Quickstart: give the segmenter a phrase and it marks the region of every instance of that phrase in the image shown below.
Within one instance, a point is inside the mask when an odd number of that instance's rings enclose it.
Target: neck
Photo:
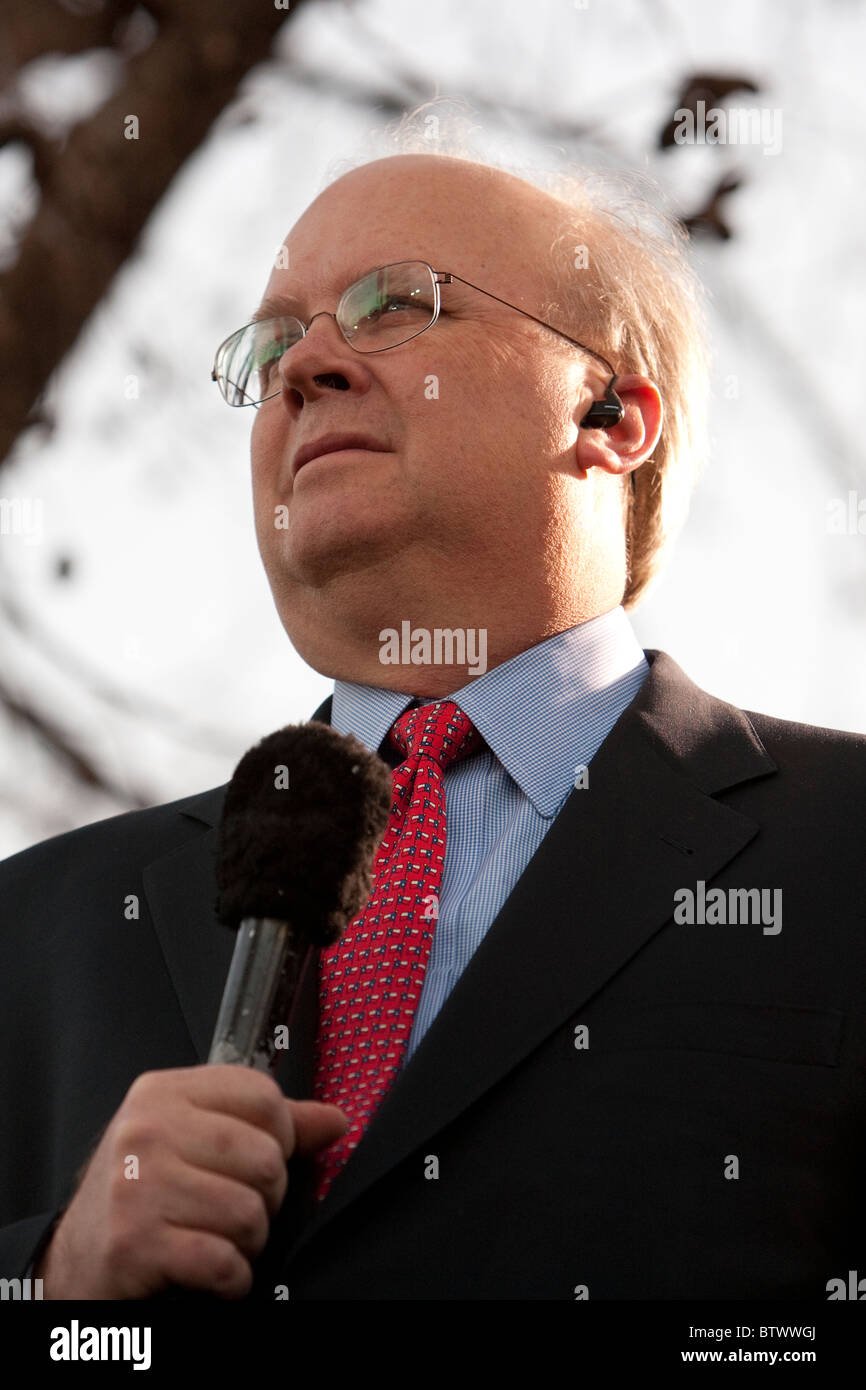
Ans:
[[[338,594],[339,583],[295,596],[284,621],[290,640],[306,662],[325,676],[429,698],[441,698],[556,633],[590,620],[619,604],[622,590],[581,595],[552,592],[544,584],[510,583],[508,591],[484,592],[467,587],[462,593],[409,591],[404,585],[401,593],[376,585],[376,604],[364,604],[364,585],[355,580]],[[390,596],[385,604],[380,600],[383,592]]]

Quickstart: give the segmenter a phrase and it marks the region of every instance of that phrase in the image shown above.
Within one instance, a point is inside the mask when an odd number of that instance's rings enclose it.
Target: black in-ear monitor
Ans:
[[[580,422],[581,428],[610,428],[620,423],[624,416],[624,405],[614,389],[614,384],[618,377],[612,376],[602,400],[594,402]]]

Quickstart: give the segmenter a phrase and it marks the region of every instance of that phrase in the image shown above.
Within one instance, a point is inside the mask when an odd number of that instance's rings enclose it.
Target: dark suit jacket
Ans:
[[[358,1148],[316,1213],[310,1210],[307,1160],[292,1160],[289,1193],[258,1265],[253,1297],[271,1298],[283,1283],[291,1298],[478,1299],[615,1299],[826,1299],[826,1281],[866,1267],[863,1214],[866,957],[866,737],[746,713],[699,690],[666,653],[650,650],[651,674],[592,760],[588,788],[573,791],[415,1054],[398,1077]],[[0,865],[0,968],[3,1042],[0,1276],[21,1276],[107,1122],[141,1071],[205,1062],[234,938],[213,918],[215,829],[225,791],[221,789],[107,820],[30,848]],[[674,922],[675,893],[702,880],[711,887],[783,890],[782,931],[770,935],[760,923],[685,925]],[[315,971],[309,973],[278,1079],[288,1095],[309,1097],[317,1002]],[[134,893],[141,903],[138,921],[124,917],[125,900]],[[313,716],[329,720],[329,700]]]

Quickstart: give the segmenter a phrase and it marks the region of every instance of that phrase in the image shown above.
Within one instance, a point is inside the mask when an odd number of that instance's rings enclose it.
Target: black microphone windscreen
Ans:
[[[329,947],[368,901],[372,885],[372,863],[387,826],[392,798],[392,773],[387,764],[352,735],[344,735],[316,720],[270,733],[242,757],[229,784],[218,833],[217,854],[217,917],[235,929],[244,918],[273,918],[290,922],[295,933],[314,946]]]

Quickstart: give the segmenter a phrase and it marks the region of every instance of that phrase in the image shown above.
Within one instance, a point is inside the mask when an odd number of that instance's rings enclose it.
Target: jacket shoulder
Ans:
[[[771,755],[787,756],[798,755],[805,759],[832,760],[833,766],[848,763],[862,776],[866,769],[866,734],[857,732],[787,720],[748,710],[742,710]]]
[[[778,780],[777,792],[793,816],[811,815],[816,828],[834,825],[834,836],[840,826],[846,827],[845,834],[862,833],[854,830],[866,817],[866,734],[786,720],[744,709],[745,715],[781,775]]]
[[[75,865],[92,867],[94,863],[141,867],[146,863],[181,846],[207,828],[218,823],[227,786],[223,786],[152,807],[121,813],[51,837],[19,851],[0,862],[0,898],[19,881],[26,881],[32,886],[35,875],[43,875],[50,879],[65,875]]]

